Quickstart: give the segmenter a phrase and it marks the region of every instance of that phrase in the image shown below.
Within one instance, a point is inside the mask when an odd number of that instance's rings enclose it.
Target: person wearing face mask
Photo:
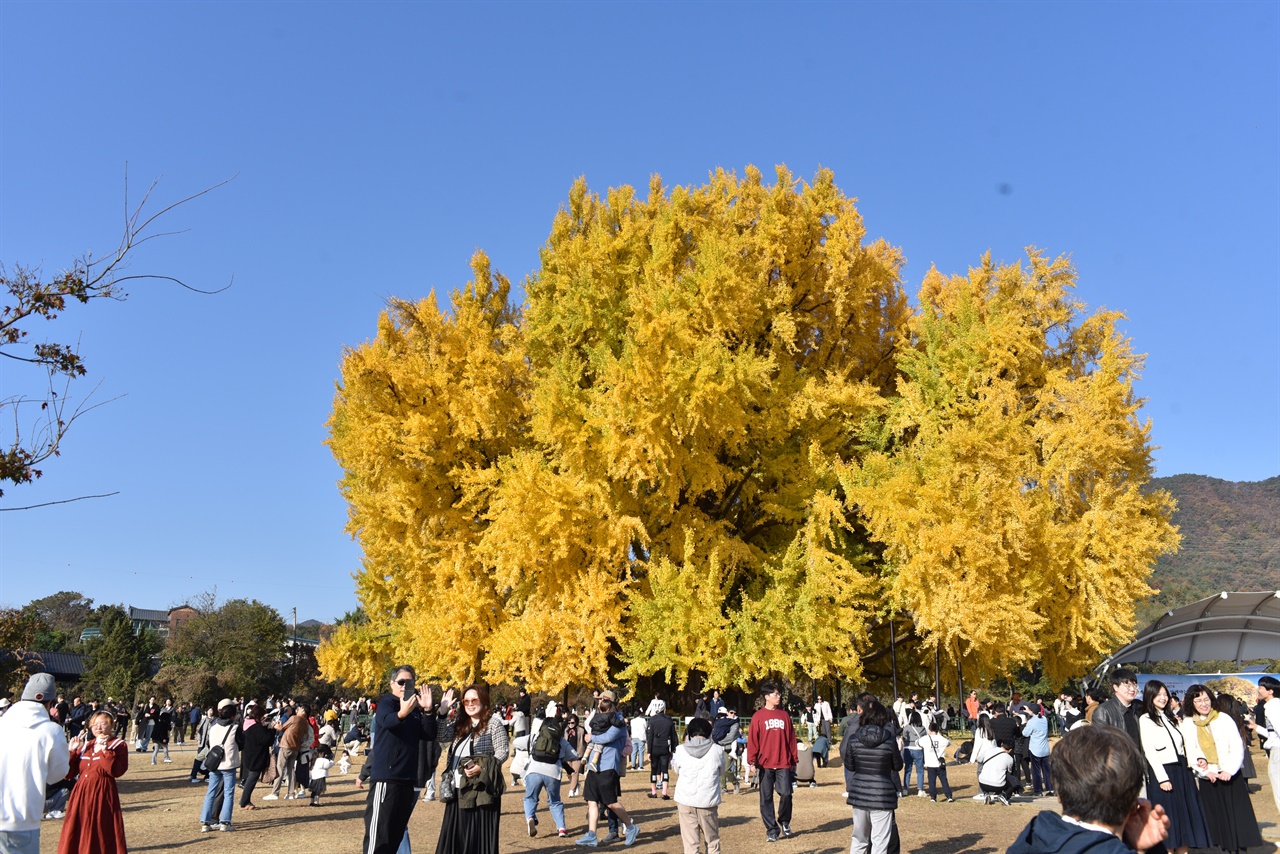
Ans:
[[[232,820],[234,806],[236,779],[244,743],[244,733],[238,722],[238,709],[233,700],[226,698],[218,702],[215,720],[208,727],[202,746],[217,747],[222,751],[221,760],[215,763],[209,761],[215,757],[212,752],[206,756],[205,764],[209,771],[209,781],[201,813],[201,832],[207,832],[215,829],[225,832],[233,831]],[[220,820],[216,824],[212,809],[220,797],[222,803]]]
[[[114,719],[110,713],[101,710],[89,718],[87,731],[70,741],[70,775],[78,775],[69,800],[58,846],[58,854],[80,854],[85,851],[97,854],[124,854],[127,850],[121,805],[116,782],[128,769],[129,752],[127,742],[114,736]]]

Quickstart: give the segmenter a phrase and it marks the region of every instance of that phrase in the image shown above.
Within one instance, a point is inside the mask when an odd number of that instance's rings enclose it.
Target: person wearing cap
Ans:
[[[596,831],[601,810],[605,808],[612,811],[625,826],[625,846],[634,845],[639,832],[639,827],[620,803],[621,795],[620,775],[622,758],[622,745],[628,736],[621,719],[615,710],[616,694],[608,690],[600,692],[595,714],[588,723],[591,731],[586,737],[589,743],[588,766],[589,771],[584,788],[584,796],[588,805],[588,831],[574,843],[578,846],[597,847],[600,843]]]
[[[0,719],[0,850],[8,854],[40,854],[40,824],[43,819],[46,787],[64,778],[68,772],[70,763],[69,748],[61,727],[51,720],[47,707],[55,698],[55,684],[52,674],[42,673],[29,678],[19,702],[12,705]]]
[[[244,733],[238,722],[238,709],[235,702],[229,698],[223,698],[217,705],[216,719],[209,726],[201,746],[219,746],[223,752],[222,760],[209,769],[209,780],[201,814],[201,833],[216,829],[225,832],[233,831],[232,821],[234,806],[237,771],[241,763],[241,751],[244,746]],[[222,803],[220,818],[216,823],[213,813],[215,804],[220,798]]]

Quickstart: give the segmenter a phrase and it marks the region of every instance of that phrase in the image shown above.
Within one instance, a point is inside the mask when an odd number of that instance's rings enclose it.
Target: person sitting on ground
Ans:
[[[1162,808],[1139,798],[1144,778],[1144,760],[1136,746],[1124,731],[1108,726],[1090,726],[1068,732],[1053,748],[1051,758],[1062,815],[1050,810],[1039,812],[1026,826],[1006,854],[1071,854],[1076,851],[1091,854],[1163,854],[1169,821]]]
[[[1018,779],[1013,752],[1014,746],[1012,741],[1007,739],[998,739],[985,757],[979,760],[978,782],[986,804],[997,802],[1009,806],[1010,799],[1018,788]]]

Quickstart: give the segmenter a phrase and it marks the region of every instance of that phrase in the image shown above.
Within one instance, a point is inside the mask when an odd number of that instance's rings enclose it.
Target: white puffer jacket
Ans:
[[[678,746],[671,762],[671,770],[678,775],[674,796],[676,803],[697,808],[709,808],[717,806],[721,801],[721,780],[725,763],[724,750],[708,738],[695,737]]]

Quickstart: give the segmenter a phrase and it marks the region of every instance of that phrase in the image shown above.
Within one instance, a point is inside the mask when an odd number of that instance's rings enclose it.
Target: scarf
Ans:
[[[1218,710],[1211,710],[1208,716],[1202,718],[1196,715],[1192,720],[1196,727],[1198,742],[1207,762],[1214,766],[1218,766],[1218,754],[1215,741],[1209,725],[1219,716]]]

